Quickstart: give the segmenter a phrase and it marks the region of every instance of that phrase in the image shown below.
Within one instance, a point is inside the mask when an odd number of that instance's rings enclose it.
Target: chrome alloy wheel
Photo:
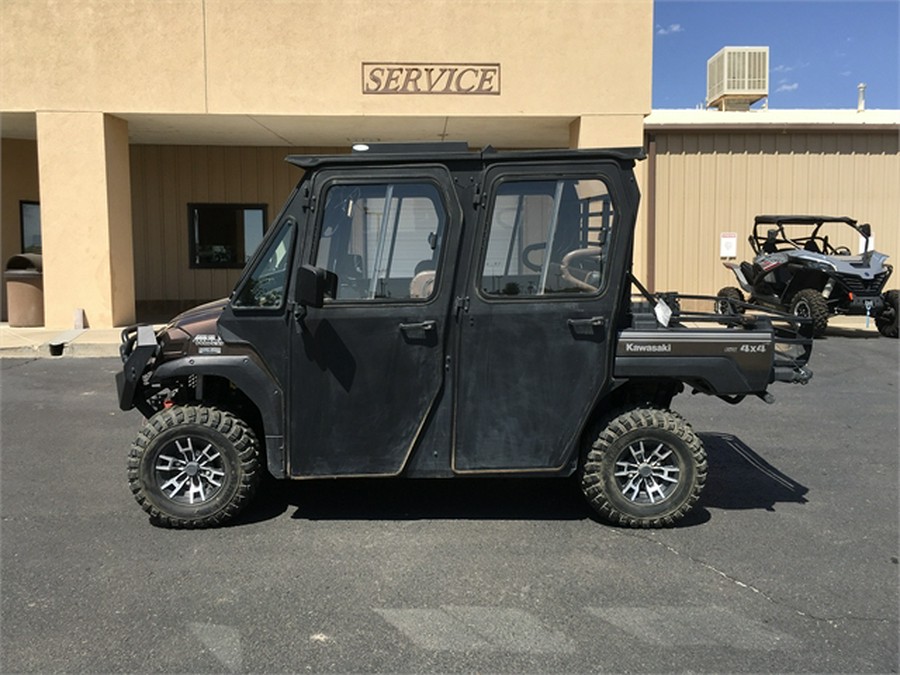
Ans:
[[[637,504],[656,504],[664,500],[677,488],[681,473],[675,454],[665,443],[653,441],[646,444],[643,439],[627,446],[615,461],[615,478],[617,486],[623,496],[630,501]],[[655,444],[651,451],[647,449]]]
[[[223,485],[225,474],[223,458],[217,448],[207,440],[191,436],[176,439],[160,451],[154,465],[156,481],[160,492],[169,499],[178,503],[194,505],[203,503],[213,498],[219,491]]]

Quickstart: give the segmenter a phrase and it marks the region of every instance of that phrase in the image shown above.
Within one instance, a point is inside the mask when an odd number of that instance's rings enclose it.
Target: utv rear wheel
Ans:
[[[718,314],[733,314],[737,313],[744,314],[744,308],[733,301],[740,303],[744,303],[744,297],[742,291],[735,287],[725,287],[718,292],[714,310]]]
[[[156,524],[178,528],[197,528],[221,525],[233,518],[253,496],[258,482],[258,444],[255,434],[245,423],[231,414],[214,408],[202,407],[175,407],[160,411],[149,419],[132,445],[128,465],[129,484],[136,500]]]
[[[826,300],[822,296],[819,292],[813,289],[803,289],[796,293],[791,303],[791,312],[799,317],[812,319],[813,327],[813,337],[821,337],[825,332],[827,327],[829,312]]]
[[[580,470],[581,488],[590,505],[600,517],[611,523],[644,528],[671,526],[686,515],[695,505],[704,486],[707,473],[706,453],[699,439],[685,420],[669,410],[639,408],[624,412],[609,422],[588,451]]]
[[[874,319],[879,332],[885,337],[898,338],[898,295],[900,295],[900,291],[896,290],[891,290],[884,293],[882,296],[884,303],[883,311]]]

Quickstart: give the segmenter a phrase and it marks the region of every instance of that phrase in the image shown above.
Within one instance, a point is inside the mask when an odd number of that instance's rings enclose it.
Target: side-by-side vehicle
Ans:
[[[159,330],[143,325],[125,329],[117,384],[121,409],[137,408],[147,419],[130,451],[128,479],[135,498],[156,523],[173,527],[209,527],[230,521],[254,496],[262,471],[282,479],[372,477],[577,476],[589,504],[606,521],[636,528],[673,525],[695,506],[708,474],[705,449],[687,421],[670,409],[673,397],[686,388],[734,403],[751,394],[771,401],[772,382],[807,382],[811,339],[801,318],[763,309],[724,314],[690,310],[691,297],[650,293],[632,278],[632,256],[639,195],[633,171],[641,149],[500,152],[451,143],[369,147],[346,155],[287,157],[304,173],[229,298],[187,311]],[[697,303],[712,308],[712,297]]]

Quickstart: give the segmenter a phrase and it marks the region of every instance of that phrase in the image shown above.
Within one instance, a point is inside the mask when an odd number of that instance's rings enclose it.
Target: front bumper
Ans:
[[[853,299],[837,308],[838,312],[849,315],[864,315],[875,316],[881,313],[884,307],[884,301],[881,295],[865,295],[867,296],[854,295]]]
[[[143,384],[143,376],[148,364],[157,352],[158,346],[155,333],[152,326],[141,325],[125,329],[122,334],[122,344],[120,348],[120,354],[124,362],[122,371],[116,373],[116,382],[120,409],[129,410],[135,407],[135,399]]]

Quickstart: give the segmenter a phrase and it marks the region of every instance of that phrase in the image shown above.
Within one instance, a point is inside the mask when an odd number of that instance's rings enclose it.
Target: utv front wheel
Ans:
[[[581,488],[590,505],[600,517],[611,523],[644,528],[670,526],[686,515],[696,503],[705,483],[707,472],[706,453],[699,439],[685,420],[669,410],[639,408],[622,413],[607,424],[589,450],[581,466],[580,477]]]
[[[900,291],[896,290],[890,290],[883,294],[884,307],[881,313],[874,319],[879,332],[885,337],[898,338],[898,303],[898,295],[900,295]]]
[[[818,291],[811,289],[803,289],[796,293],[791,303],[791,313],[802,318],[808,318],[812,319],[814,337],[821,337],[825,333],[827,326],[829,314],[827,302]]]
[[[255,434],[244,422],[227,412],[207,407],[176,407],[160,411],[150,418],[132,445],[128,465],[129,484],[136,500],[156,524],[178,528],[197,528],[221,525],[233,518],[253,496],[258,482],[258,444]]]

